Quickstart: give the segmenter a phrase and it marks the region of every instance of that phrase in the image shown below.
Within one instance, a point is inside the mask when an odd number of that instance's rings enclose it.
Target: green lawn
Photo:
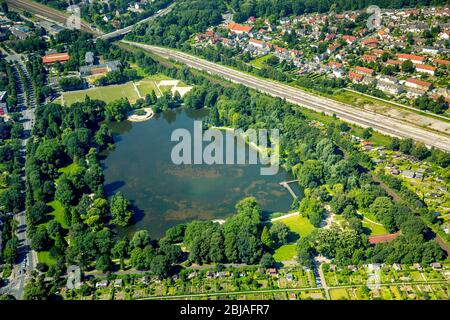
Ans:
[[[38,262],[47,264],[49,266],[55,265],[56,264],[56,260],[49,255],[51,254],[47,251],[37,252],[38,260]]]
[[[68,228],[64,221],[64,209],[62,205],[59,201],[55,200],[48,203],[46,204],[49,205],[54,210],[49,213],[50,217],[51,216],[62,225],[63,228]]]
[[[64,103],[66,106],[70,106],[72,104],[76,102],[80,102],[84,101],[86,95],[93,99],[97,99],[102,100],[108,103],[121,98],[128,98],[129,101],[133,103],[139,98],[137,93],[134,88],[132,82],[129,82],[124,84],[118,85],[113,85],[77,91],[65,92],[63,93]]]
[[[308,219],[302,216],[298,215],[299,216],[294,216],[284,219],[278,221],[276,222],[281,222],[285,224],[290,228],[292,232],[296,233],[301,236],[305,236],[310,234],[315,228],[309,221]]]
[[[363,227],[371,230],[370,235],[373,236],[379,235],[388,234],[387,230],[382,226],[372,223],[369,221],[364,219],[362,222]]]
[[[384,226],[376,224],[377,223],[379,223],[379,222],[375,216],[368,212],[364,212],[362,217],[368,218],[362,220],[363,227],[371,230],[370,234],[371,236],[387,234],[389,233],[384,227]],[[372,221],[377,222],[376,223],[370,222]],[[366,219],[370,219],[371,221],[370,221]]]
[[[342,300],[349,299],[349,297],[346,289],[344,288],[341,288],[337,289],[333,289],[329,290],[330,296],[332,300]]]
[[[280,247],[281,248],[276,249],[273,255],[273,258],[278,262],[292,260],[296,255],[296,244],[288,244]]]
[[[146,94],[150,94],[153,90],[158,97],[160,95],[159,92],[153,80],[143,79],[145,80],[140,81],[136,83],[136,87],[137,87],[139,92],[142,97],[145,97]]]
[[[75,163],[71,163],[71,164],[65,167],[58,169],[58,172],[63,173],[70,174],[75,173],[78,168],[78,165]]]
[[[262,56],[255,59],[250,62],[250,64],[258,68],[263,68],[265,65],[265,61],[266,61],[272,56],[269,54]]]
[[[307,218],[297,215],[298,216],[293,216],[274,222],[275,223],[280,222],[286,224],[292,232],[302,237],[310,234],[315,228],[309,221]],[[278,262],[290,260],[294,259],[294,256],[296,256],[296,243],[287,244],[282,246],[275,250],[274,259]]]

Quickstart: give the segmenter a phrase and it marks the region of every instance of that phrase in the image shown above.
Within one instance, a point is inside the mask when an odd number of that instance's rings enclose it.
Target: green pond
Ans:
[[[293,199],[289,193],[279,182],[294,179],[281,168],[276,175],[264,176],[260,174],[261,165],[174,165],[171,159],[172,148],[179,142],[171,142],[171,133],[178,128],[184,128],[193,133],[194,121],[206,119],[208,110],[194,110],[178,109],[179,110],[165,112],[146,122],[132,123],[127,121],[109,124],[113,132],[116,146],[102,162],[104,168],[106,192],[109,196],[119,191],[131,201],[135,212],[133,225],[120,231],[124,235],[140,229],[147,229],[152,237],[156,238],[164,235],[165,230],[174,225],[198,219],[203,220],[223,219],[233,214],[235,205],[240,199],[250,196],[256,197],[266,215],[276,212],[285,212],[289,210]],[[293,186],[296,193],[301,192]]]

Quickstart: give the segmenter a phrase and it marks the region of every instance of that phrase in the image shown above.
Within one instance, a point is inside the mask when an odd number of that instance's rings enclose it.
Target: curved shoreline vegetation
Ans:
[[[337,265],[358,264],[366,262],[407,263],[427,263],[444,259],[444,253],[430,235],[428,224],[433,223],[434,216],[415,194],[395,200],[370,175],[373,165],[368,156],[357,149],[348,136],[341,133],[349,129],[336,120],[325,126],[320,126],[304,117],[300,108],[284,101],[261,94],[242,86],[230,84],[184,67],[159,64],[140,50],[131,55],[115,47],[110,49],[114,56],[137,64],[148,74],[163,73],[195,87],[182,99],[166,94],[154,101],[150,95],[133,107],[125,99],[108,103],[88,99],[67,108],[54,104],[37,107],[33,136],[27,145],[26,182],[26,209],[32,248],[55,262],[50,267],[40,261],[38,269],[57,279],[64,274],[66,265],[77,264],[85,271],[95,269],[103,272],[133,268],[144,270],[163,278],[174,273],[181,263],[241,263],[273,266],[275,262],[272,256],[275,250],[289,243],[297,245],[296,254],[301,265],[312,267],[312,257],[319,254],[334,260]],[[104,178],[98,155],[113,146],[112,132],[104,121],[123,121],[131,109],[151,105],[156,113],[178,107],[183,102],[187,110],[207,108],[209,115],[208,125],[220,127],[280,129],[281,162],[286,171],[292,172],[305,194],[301,201],[294,202],[293,209],[300,212],[303,219],[307,218],[315,230],[292,237],[292,229],[281,222],[264,223],[260,204],[252,196],[239,201],[232,215],[222,224],[206,221],[197,221],[173,226],[166,231],[164,237],[158,240],[152,239],[146,230],[137,231],[130,237],[117,236],[118,227],[126,226],[133,222],[133,211],[129,201],[119,192],[108,199],[105,193]],[[369,245],[367,229],[362,226],[361,212],[367,212],[374,217],[391,233],[401,232],[392,242]],[[322,228],[330,212],[340,219],[334,226]],[[46,296],[52,295],[58,286],[44,284]],[[38,283],[31,281],[25,292],[31,292]]]

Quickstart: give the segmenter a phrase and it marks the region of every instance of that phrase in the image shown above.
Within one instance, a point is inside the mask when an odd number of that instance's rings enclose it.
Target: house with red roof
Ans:
[[[247,34],[251,31],[253,27],[249,25],[244,25],[235,23],[231,23],[228,25],[228,29],[232,32],[236,34]]]
[[[431,75],[434,75],[436,69],[437,68],[430,65],[423,65],[420,64],[416,65],[416,71],[418,72],[427,73]]]
[[[377,46],[379,41],[377,40],[379,39],[373,38],[367,38],[369,39],[365,39],[361,42],[363,47],[375,47]]]
[[[433,62],[434,63],[437,65],[446,66],[450,66],[450,61],[448,60],[438,59],[434,59]]]
[[[343,39],[350,45],[351,44],[355,41],[356,41],[356,37],[351,35],[343,35],[342,38]]]
[[[374,70],[372,69],[359,66],[356,66],[355,69],[358,73],[371,76],[374,74]]]
[[[69,54],[67,53],[58,53],[54,54],[50,54],[43,56],[42,60],[44,64],[49,64],[59,62],[65,62],[69,60],[70,58]]]
[[[425,60],[425,57],[409,54],[405,54],[399,53],[401,54],[397,54],[398,59],[403,62],[403,61],[410,60],[414,63],[417,64],[423,64]]]
[[[405,80],[405,86],[413,88],[421,89],[425,89],[428,90],[432,87],[432,83],[417,79],[413,78],[409,78]]]
[[[366,55],[363,55],[361,59],[366,62],[370,62],[378,60],[377,59],[377,57],[373,55],[369,55],[365,54]]]
[[[361,82],[363,79],[363,75],[360,74],[352,71],[349,71],[348,74],[349,79],[353,82],[355,83],[357,82]]]
[[[398,60],[388,59],[386,62],[386,64],[394,66],[400,66],[402,63],[402,61]]]

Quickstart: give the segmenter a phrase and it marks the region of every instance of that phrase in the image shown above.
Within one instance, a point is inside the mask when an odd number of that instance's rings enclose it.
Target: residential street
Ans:
[[[19,240],[18,257],[11,274],[7,291],[17,299],[22,299],[25,285],[27,281],[31,276],[32,271],[36,268],[37,256],[35,252],[30,249],[30,241],[27,235],[27,227],[25,210],[13,216],[17,222],[17,229],[16,234]],[[21,55],[14,53],[8,53],[6,60],[14,63],[16,85],[18,90],[18,108],[22,115],[22,122],[24,129],[24,135],[22,138],[22,151],[25,164],[26,148],[26,143],[31,133],[32,127],[34,124],[35,115],[34,114],[36,103],[34,92],[31,84],[31,80],[27,72],[26,67]],[[24,75],[25,83],[22,83],[18,68]],[[25,183],[25,171],[23,167],[22,174],[22,179]],[[28,90],[28,96],[24,93]],[[25,193],[25,189],[21,192]],[[28,105],[32,108],[27,108]]]

